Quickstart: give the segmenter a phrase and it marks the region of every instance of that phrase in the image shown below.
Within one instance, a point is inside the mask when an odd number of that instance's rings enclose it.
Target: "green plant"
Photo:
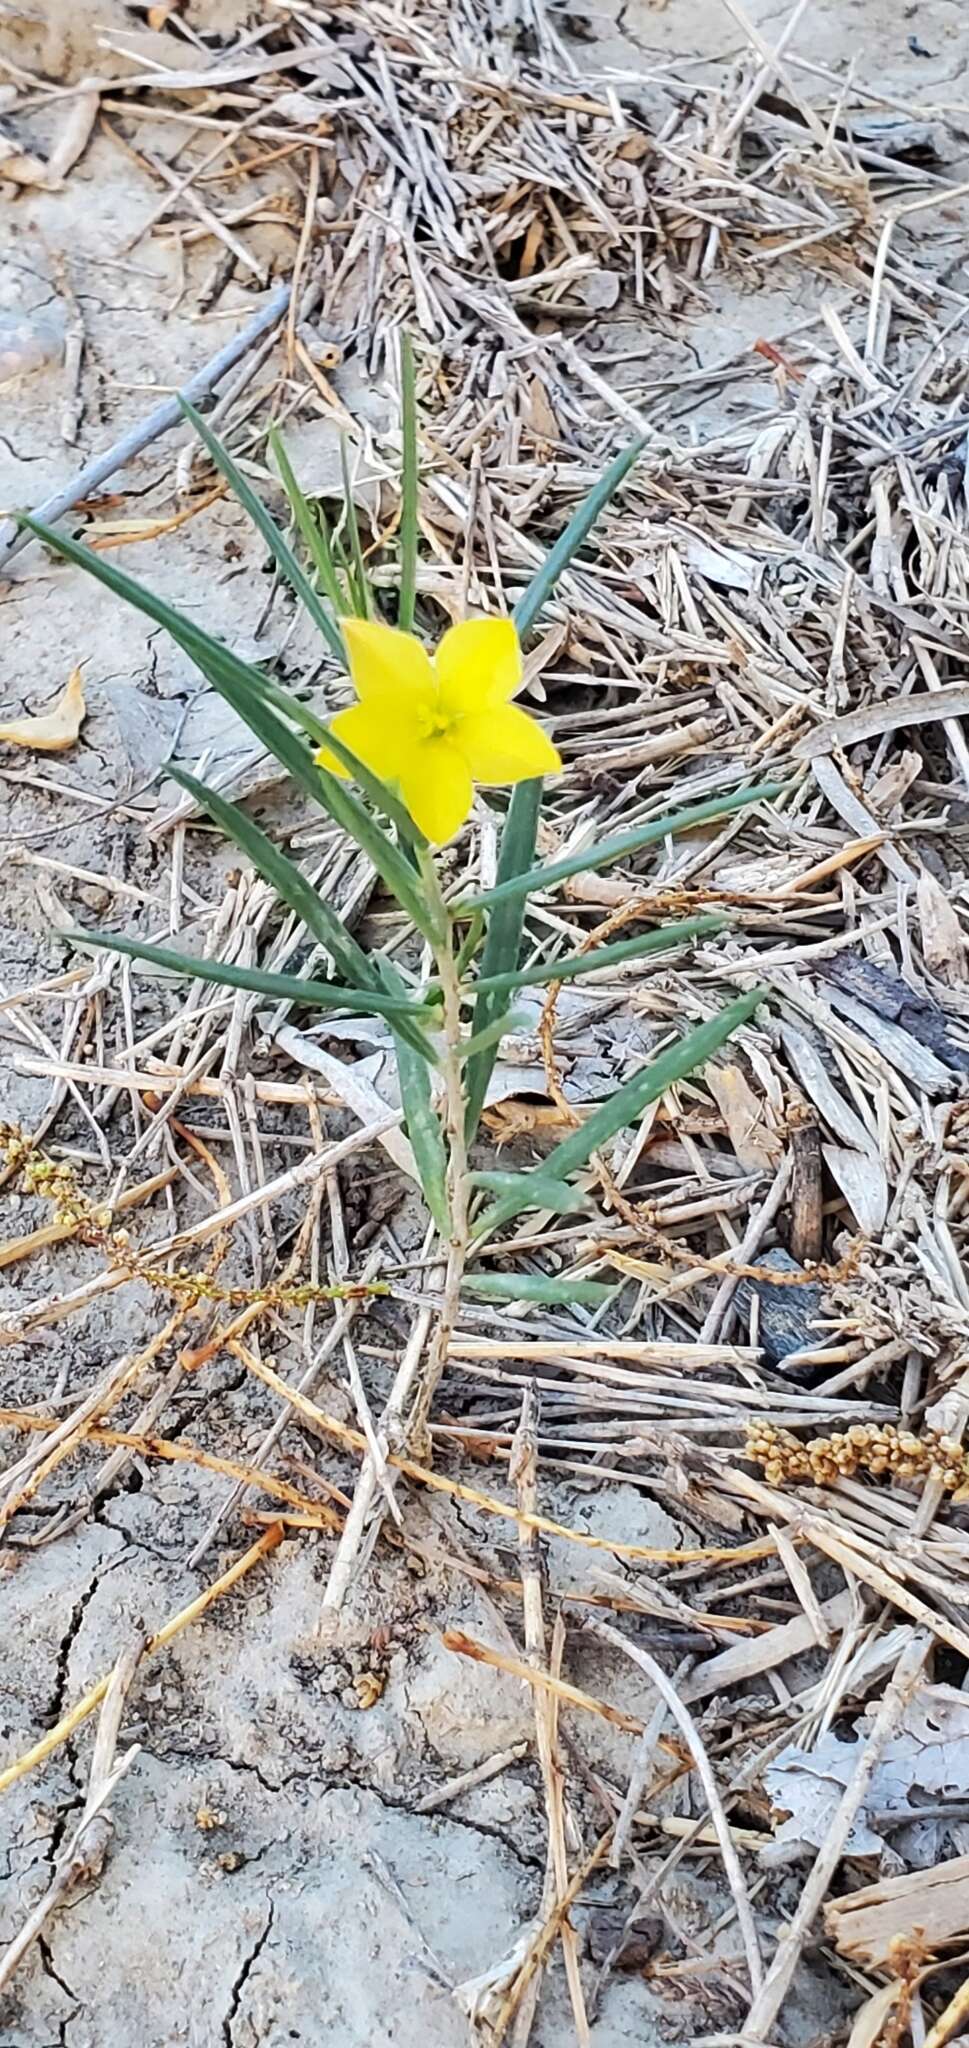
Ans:
[[[397,631],[379,623],[349,484],[337,529],[303,496],[277,434],[269,437],[305,559],[301,559],[223,446],[191,407],[184,408],[214,461],[254,520],[278,567],[339,662],[349,662],[362,702],[331,722],[99,555],[30,519],[23,522],[58,552],[164,627],[303,791],[354,839],[432,953],[434,976],[416,991],[386,953],[365,951],[295,865],[241,808],[182,771],[178,777],[328,954],[333,979],[313,980],[206,960],[108,933],[84,933],[83,940],[196,977],[315,1007],[383,1015],[393,1032],[404,1118],[429,1210],[448,1252],[443,1300],[413,1427],[423,1423],[445,1362],[463,1289],[482,1298],[594,1304],[608,1297],[602,1283],[467,1271],[482,1238],[530,1207],[565,1213],[580,1201],[575,1179],[592,1156],[664,1090],[709,1058],[754,1010],[761,994],[745,994],[680,1039],[623,1085],[529,1173],[475,1172],[470,1156],[500,1039],[514,1020],[507,1006],[518,988],[574,977],[682,943],[721,924],[721,918],[694,918],[592,951],[522,969],[519,956],[528,897],[581,869],[600,869],[663,837],[778,793],[776,784],[751,787],[678,812],[562,860],[535,864],[536,836],[542,789],[529,764],[555,761],[554,749],[524,711],[496,709],[520,680],[520,642],[639,452],[638,442],[622,451],[578,510],[516,607],[513,620],[445,635],[434,670],[416,637],[418,530],[417,421],[413,364],[407,340],[402,343],[403,450]],[[475,761],[506,759],[482,746],[479,713],[483,705],[505,724],[509,771],[487,779],[516,783],[503,824],[495,885],[449,905],[429,835],[442,808],[434,796],[445,751],[452,792],[443,838],[466,813]],[[412,717],[406,762],[387,780],[381,718],[366,720],[367,691],[383,691],[378,709],[385,711],[398,676],[400,717]],[[475,648],[492,666],[475,699]],[[461,639],[463,669],[445,653]],[[363,760],[345,742],[358,734]]]

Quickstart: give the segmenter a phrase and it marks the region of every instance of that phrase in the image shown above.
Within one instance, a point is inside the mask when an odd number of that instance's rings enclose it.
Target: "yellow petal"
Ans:
[[[434,670],[426,649],[415,636],[376,622],[344,617],[341,627],[348,654],[351,679],[359,700],[394,698],[431,703],[436,695]]]
[[[516,630],[510,618],[491,618],[465,621],[449,629],[443,637],[436,652],[434,664],[440,689],[440,704],[451,714],[480,711],[491,705],[504,704],[521,686],[523,675],[521,650]]]
[[[562,765],[558,752],[540,725],[528,713],[514,705],[504,705],[462,719],[456,729],[454,737],[475,781],[493,784],[506,784],[559,772]]]
[[[388,716],[386,700],[369,700],[340,711],[330,722],[332,731],[361,761],[383,780],[392,781],[399,779],[406,764],[413,759],[416,743],[409,720]],[[337,775],[346,776],[347,772],[333,752],[324,743],[315,756],[318,763]]]
[[[439,844],[451,839],[468,817],[474,799],[470,771],[458,748],[446,739],[434,739],[423,743],[412,752],[400,775],[401,791],[409,812],[428,840]]]
[[[76,667],[72,672],[67,684],[48,712],[25,717],[0,725],[0,742],[46,752],[63,751],[77,740],[86,708],[80,667]]]

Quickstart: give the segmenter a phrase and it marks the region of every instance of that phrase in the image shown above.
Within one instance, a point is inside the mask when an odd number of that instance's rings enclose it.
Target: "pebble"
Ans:
[[[759,1305],[758,1337],[766,1363],[781,1366],[788,1357],[803,1350],[816,1350],[824,1334],[813,1326],[821,1313],[822,1291],[820,1284],[810,1283],[799,1286],[775,1286],[766,1281],[743,1281],[737,1291],[738,1306],[745,1319],[749,1319],[752,1300],[756,1295]],[[800,1274],[805,1271],[785,1248],[773,1247],[750,1262],[779,1272]]]

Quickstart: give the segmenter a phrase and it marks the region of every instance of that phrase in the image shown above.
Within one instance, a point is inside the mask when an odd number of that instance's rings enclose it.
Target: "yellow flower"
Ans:
[[[348,617],[341,622],[357,702],[331,720],[333,733],[382,780],[398,785],[407,809],[428,840],[440,843],[450,839],[470,814],[474,783],[509,784],[554,773],[561,768],[560,756],[540,726],[528,713],[509,702],[523,681],[521,649],[510,618],[470,620],[449,628],[432,658],[417,637],[378,623]],[[344,773],[334,755],[324,745],[315,758],[329,770]]]

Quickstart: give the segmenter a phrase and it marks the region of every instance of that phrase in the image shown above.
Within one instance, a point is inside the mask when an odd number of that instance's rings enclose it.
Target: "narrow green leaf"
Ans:
[[[234,839],[288,907],[300,917],[308,932],[327,947],[339,972],[359,988],[379,986],[373,965],[339,918],[294,865],[243,811],[181,769],[171,768],[172,777],[190,791],[230,838]],[[410,1056],[423,1066],[428,1054],[417,1027],[405,1024],[402,1018],[398,1030],[410,1048]],[[403,983],[390,993],[404,994]],[[302,751],[299,741],[292,737],[292,746]]]
[[[199,667],[226,701],[312,801],[321,804],[368,857],[412,922],[427,936],[432,936],[414,881],[414,869],[344,782],[312,759],[303,742],[277,714],[277,705],[258,690],[261,673],[242,663],[242,675],[234,663],[219,662],[217,642],[214,655],[197,655]],[[390,795],[376,778],[325,727],[319,727],[329,749],[374,783],[380,800]]]
[[[216,688],[220,687],[219,677],[230,678],[260,694],[262,698],[302,728],[318,745],[327,738],[327,727],[311,709],[258,668],[237,655],[111,561],[61,533],[28,516],[21,516],[17,523],[31,531],[54,551],[78,566],[115,595],[163,627]]]
[[[88,548],[28,517],[19,522],[113,593],[164,628],[270,750],[315,801],[321,801],[319,774],[305,748],[277,722],[255,716],[260,703],[300,727],[318,747],[325,742],[378,808],[412,838],[420,838],[417,827],[397,798],[328,728],[312,710],[255,665],[244,660],[134,578]],[[284,753],[276,740],[281,734],[289,742]],[[394,893],[399,893],[382,868],[378,869]],[[351,824],[344,824],[354,837],[358,837]],[[398,872],[403,873],[407,865],[401,859]],[[346,792],[350,805],[356,801]]]
[[[667,814],[628,833],[606,840],[588,850],[503,876],[500,871],[494,887],[470,897],[452,907],[452,917],[466,916],[484,908],[493,911],[535,891],[549,889],[576,873],[599,870],[673,834],[701,826],[756,802],[769,801],[783,792],[784,784],[774,782],[756,785]]]
[[[434,944],[440,943],[443,935],[420,890],[419,878],[410,862],[343,783],[323,767],[316,767],[320,782],[320,798],[336,821],[352,836],[371,860],[384,881],[415,926]]]
[[[405,631],[413,631],[415,613],[418,542],[418,495],[419,479],[418,430],[413,349],[410,336],[403,332],[400,339],[402,445],[398,626]]]
[[[289,975],[205,959],[114,934],[104,934],[87,931],[67,931],[60,936],[76,945],[120,953],[169,970],[172,974],[246,990],[310,1007],[341,1009],[355,1015],[376,1014],[420,1026],[432,1021],[432,1013],[426,1008],[371,989],[358,990]],[[426,1058],[434,1060],[432,1048],[427,1045]]]
[[[207,635],[188,636],[178,625],[170,629],[209,681],[315,801],[322,804],[373,860],[376,869],[418,928],[431,937],[437,930],[420,910],[421,899],[414,885],[413,869],[380,826],[338,778],[314,762],[304,746],[275,713],[299,723],[317,745],[324,743],[397,828],[414,838],[418,830],[398,798],[326,726],[280,686],[271,682],[256,666],[241,661]]]
[[[394,1027],[395,1050],[402,1105],[405,1113],[406,1129],[415,1157],[427,1206],[442,1239],[449,1240],[451,1233],[451,1222],[447,1191],[447,1162],[442,1129],[430,1095],[428,1061],[414,1052],[398,1028]]]
[[[366,766],[331,730],[325,731],[325,744],[353,779],[364,791],[375,805],[394,825],[407,843],[423,848],[429,844],[404,805],[391,789]]]
[[[373,615],[373,601],[363,551],[349,468],[346,441],[344,437],[341,441],[341,460],[343,483],[345,516],[349,540],[357,612],[361,618],[370,619]]]
[[[299,870],[240,807],[231,802],[184,770],[173,768],[168,771],[179,784],[188,790],[219,826],[238,845],[285,904],[300,918],[308,933],[327,948],[339,972],[359,988],[376,987],[376,977],[370,961],[334,911]]]
[[[517,887],[517,878],[532,869],[542,791],[541,780],[520,783],[514,788],[501,839],[496,889],[505,891],[491,917],[482,960],[482,975],[485,979],[517,969],[524,916],[524,900],[529,890]],[[525,639],[553,588],[587,538],[593,524],[634,463],[644,443],[638,438],[615,459],[578,508],[516,605],[513,616],[520,639]],[[476,1131],[496,1053],[495,1045],[482,1050],[468,1066],[466,1083],[468,1098],[467,1132],[470,1141]],[[483,994],[478,1000],[472,1021],[475,1035],[494,1021],[500,999]],[[475,900],[473,907],[496,902],[494,890]]]
[[[471,1173],[471,1184],[496,1195],[498,1199],[489,1214],[497,1219],[488,1226],[493,1230],[504,1218],[516,1215],[522,1205],[523,1189],[527,1205],[562,1215],[573,1214],[585,1205],[585,1197],[581,1189],[564,1181],[543,1177],[541,1167],[532,1172],[483,1171]]]
[[[626,447],[614,460],[580,504],[562,535],[551,549],[517,604],[513,616],[520,638],[524,639],[555,586],[588,536],[600,514],[636,461],[645,443],[641,436]]]
[[[515,786],[501,837],[497,870],[497,886],[509,883],[533,861],[542,791],[542,780],[531,780]],[[482,956],[482,974],[485,979],[517,968],[524,917],[525,895],[513,893],[491,913]],[[496,1047],[491,1045],[472,1057],[465,1070],[467,1108],[466,1134],[470,1143],[476,1132],[496,1055]],[[484,994],[476,1000],[472,1021],[472,1035],[477,1036],[493,1023],[503,1007],[501,997]]]
[[[302,492],[279,432],[274,426],[270,431],[268,439],[297,527],[310,555],[325,594],[337,618],[347,609],[345,597],[340,585],[324,520],[313,508]],[[345,666],[345,650],[340,636],[339,657]]]
[[[462,1286],[465,1293],[485,1300],[522,1301],[551,1306],[556,1305],[598,1307],[612,1299],[618,1291],[616,1283],[605,1283],[587,1280],[527,1275],[504,1274],[484,1275],[467,1275]]]
[[[478,1053],[498,1044],[503,1036],[517,1029],[527,1029],[533,1020],[523,1011],[510,1010],[500,1015],[480,1032],[474,1034],[463,1043],[460,1052],[461,1059],[468,1060],[476,1057]]]
[[[413,868],[350,791],[326,770],[316,767],[307,750],[283,722],[286,717],[299,724],[317,745],[326,742],[366,787],[374,786],[377,801],[390,812],[396,804],[389,790],[330,735],[324,722],[255,666],[244,661],[142,585],[92,551],[30,518],[20,521],[55,550],[167,630],[205,676],[308,794],[325,808],[371,857],[379,874],[414,923],[430,939],[440,938],[415,887]]]
[[[314,761],[303,744],[276,715],[277,711],[300,724],[317,745],[324,743],[376,805],[400,829],[414,836],[418,830],[397,797],[313,713],[308,716],[291,694],[268,680],[259,669],[230,655],[215,641],[208,650],[196,652],[183,642],[204,675],[307,793],[336,816],[333,794],[336,790],[342,825],[359,844],[373,856],[376,834],[382,847],[381,860],[373,859],[379,873],[419,927],[412,871],[384,831],[340,780]],[[405,902],[392,876],[409,885],[409,899]]]
[[[527,1206],[537,1205],[533,1186],[549,1178],[562,1180],[584,1167],[594,1151],[598,1150],[627,1125],[636,1120],[648,1104],[661,1096],[669,1087],[706,1062],[764,1000],[767,992],[759,988],[724,1007],[717,1016],[697,1028],[656,1059],[599,1106],[576,1131],[554,1148],[540,1168],[522,1176],[521,1198],[509,1213],[505,1202],[497,1203],[479,1219],[473,1235],[480,1237]]]
[[[360,593],[357,586],[353,564],[342,537],[339,526],[332,531],[331,545],[335,566],[342,575],[347,595],[347,610],[354,616],[366,616],[366,612],[362,609]]]
[[[484,928],[484,917],[476,914],[471,917],[466,934],[460,945],[455,962],[455,971],[459,979],[463,977],[478,949]]]
[[[474,984],[475,992],[498,996],[524,987],[575,979],[723,929],[727,921],[722,915],[703,915],[665,926],[634,938],[605,945],[592,951],[570,953],[550,962],[538,963],[532,967],[478,981]]]
[[[319,771],[305,742],[277,712],[275,706],[260,694],[245,675],[240,678],[233,667],[226,667],[207,656],[198,658],[199,666],[217,691],[297,784],[317,804],[324,805]]]
[[[426,1058],[417,1056],[397,1025],[392,1025],[402,1106],[405,1114],[406,1129],[414,1154],[424,1195],[432,1218],[442,1238],[447,1240],[452,1232],[447,1190],[447,1159],[442,1128],[432,1100],[430,1069]],[[404,983],[392,961],[380,955],[376,963],[381,979],[390,994],[398,996],[404,992]]]
[[[306,575],[281,530],[222,442],[212,431],[202,416],[185,398],[179,397],[180,408],[202,441],[215,465],[225,478],[267,545],[278,567],[341,664],[345,659],[342,641],[337,624],[320,600],[314,585]]]

